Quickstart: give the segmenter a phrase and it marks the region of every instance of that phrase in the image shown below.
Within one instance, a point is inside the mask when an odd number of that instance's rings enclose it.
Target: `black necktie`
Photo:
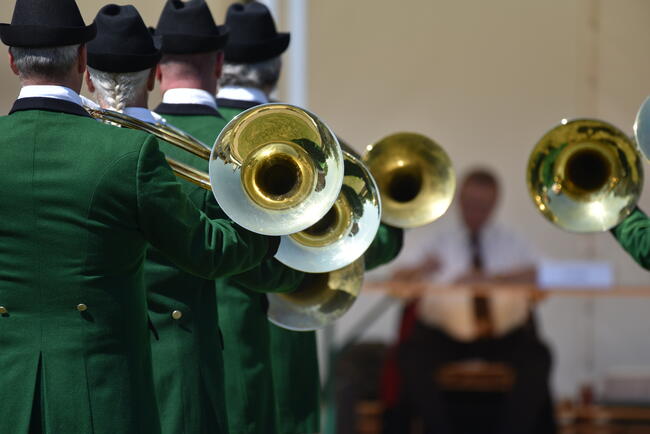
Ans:
[[[475,294],[473,298],[473,303],[474,313],[479,332],[479,337],[487,337],[491,336],[493,330],[488,297],[484,294]],[[480,233],[472,232],[469,236],[469,244],[472,266],[475,272],[481,272],[484,266],[481,248]]]

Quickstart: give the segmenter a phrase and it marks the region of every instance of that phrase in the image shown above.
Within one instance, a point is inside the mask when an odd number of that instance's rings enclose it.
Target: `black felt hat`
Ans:
[[[228,29],[224,26],[217,26],[205,0],[192,0],[185,2],[178,0],[168,0],[163,10],[154,34],[159,39],[163,54],[189,54],[221,50],[225,46],[228,39]]]
[[[130,5],[124,6],[109,4],[99,11],[94,22],[97,28],[97,37],[88,44],[88,65],[95,69],[106,72],[122,73],[142,71],[154,67],[161,58],[161,52],[154,45],[154,41],[152,36],[135,7]]]
[[[227,12],[226,24],[230,30],[230,37],[225,50],[225,60],[233,63],[255,63],[276,57],[286,51],[290,41],[290,33],[278,33],[271,13],[266,6],[258,2],[252,2],[247,4],[232,3]]]
[[[86,26],[77,5],[74,0],[17,0],[15,6],[11,24],[0,24],[0,36],[3,43],[9,46],[26,48],[35,47],[52,47],[72,45],[85,43],[93,39],[96,33],[95,25]]]

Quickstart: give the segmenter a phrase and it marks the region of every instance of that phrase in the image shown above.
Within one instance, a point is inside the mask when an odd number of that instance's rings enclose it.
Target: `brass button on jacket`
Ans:
[[[3,315],[8,314],[8,310],[4,306],[0,306],[0,315]]]
[[[83,312],[87,310],[88,308],[86,304],[81,303],[77,305],[76,308],[79,312]]]
[[[174,320],[179,320],[182,318],[183,314],[182,312],[178,310],[174,310],[171,315]]]

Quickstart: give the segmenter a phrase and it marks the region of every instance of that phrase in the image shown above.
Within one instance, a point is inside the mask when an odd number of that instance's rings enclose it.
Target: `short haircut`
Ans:
[[[127,73],[113,73],[101,71],[88,67],[89,74],[95,87],[96,97],[97,103],[102,107],[121,112],[127,107],[132,106],[135,100],[142,91],[146,91],[147,82],[151,69]]]
[[[160,66],[174,66],[174,75],[181,76],[203,77],[214,73],[214,63],[217,58],[218,50],[209,52],[190,54],[164,54],[160,62]]]
[[[271,59],[260,62],[252,63],[225,63],[220,81],[220,86],[225,86],[248,87],[264,90],[271,92],[276,88],[280,77],[282,62],[280,57],[276,57]]]
[[[483,186],[491,187],[498,191],[500,186],[498,178],[492,170],[484,168],[474,168],[466,173],[463,179],[463,185],[469,184],[471,183]]]
[[[80,45],[71,45],[67,46],[34,48],[10,47],[11,54],[13,55],[21,79],[37,77],[43,77],[58,80],[65,79],[78,60]]]

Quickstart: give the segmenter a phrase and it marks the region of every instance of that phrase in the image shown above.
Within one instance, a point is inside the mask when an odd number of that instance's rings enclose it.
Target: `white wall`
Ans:
[[[540,136],[563,118],[591,116],[607,120],[630,132],[638,106],[650,92],[650,2],[643,0],[496,0],[488,2],[467,0],[415,0],[398,2],[386,0],[332,0],[311,3],[310,108],[332,125],[341,136],[361,150],[367,144],[397,130],[417,131],[431,136],[447,149],[459,173],[475,165],[486,165],[499,171],[506,192],[498,218],[527,235],[547,257],[562,259],[604,259],[614,264],[617,283],[625,285],[650,285],[650,276],[623,252],[609,234],[579,235],[562,232],[537,214],[527,194],[524,173],[529,152]],[[580,382],[599,375],[613,365],[650,364],[650,344],[645,335],[650,326],[647,314],[650,300],[599,300],[594,303],[580,299],[560,298],[544,301],[539,309],[543,332],[555,352],[554,384],[557,395],[572,395]],[[337,336],[344,340],[359,317],[377,300],[375,295],[366,295],[338,325]],[[365,334],[365,338],[392,339],[398,310],[394,308]],[[650,211],[650,181],[646,180],[641,206]]]

